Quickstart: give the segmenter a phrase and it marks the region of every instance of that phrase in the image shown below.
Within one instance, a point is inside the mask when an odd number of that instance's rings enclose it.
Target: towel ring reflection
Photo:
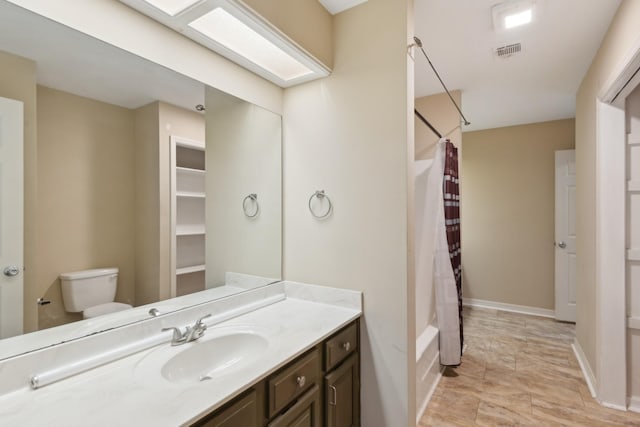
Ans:
[[[244,214],[249,218],[253,218],[257,216],[260,210],[258,201],[257,200],[257,194],[253,193],[248,195],[243,199],[243,204],[242,202]],[[255,211],[252,213],[248,210],[247,203],[248,200],[252,200],[255,205]]]
[[[332,210],[332,204],[330,198],[325,194],[324,190],[319,190],[310,196],[308,203],[309,209],[312,215],[316,218],[321,219],[325,218],[331,214]],[[326,210],[323,214],[319,215],[315,213],[312,207],[312,202],[314,198],[316,198],[321,201],[326,199],[328,206]]]

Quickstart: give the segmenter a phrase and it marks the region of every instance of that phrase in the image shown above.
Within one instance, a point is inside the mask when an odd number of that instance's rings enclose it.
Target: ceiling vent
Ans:
[[[522,47],[521,43],[514,43],[512,44],[504,45],[496,48],[494,52],[497,57],[502,58],[507,58],[519,53],[522,51]]]

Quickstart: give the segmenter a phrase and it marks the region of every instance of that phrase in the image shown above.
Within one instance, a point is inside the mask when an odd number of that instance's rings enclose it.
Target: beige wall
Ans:
[[[446,93],[433,95],[415,99],[415,108],[445,137],[450,139],[457,147],[461,147],[462,135],[460,117],[458,112]],[[417,117],[414,117],[415,127],[415,160],[431,159],[435,156],[436,144],[440,138],[434,133]],[[451,92],[451,94],[457,104],[461,107],[461,91],[456,90]]]
[[[158,213],[160,204],[159,184],[159,121],[159,103],[155,102],[135,110],[134,128],[135,188],[136,195],[135,204],[135,253],[137,266],[135,279],[136,285],[136,302],[140,305],[151,303],[161,299],[160,274],[160,217]],[[165,289],[162,295],[167,297],[170,290]]]
[[[596,226],[596,99],[603,85],[623,60],[637,44],[640,36],[640,2],[633,0],[623,0],[597,53],[579,88],[576,103],[576,150],[577,184],[577,277],[577,311],[576,338],[583,350],[591,368],[597,378],[596,337]]]
[[[41,328],[58,325],[77,318],[66,313],[61,297],[58,275],[63,272],[103,267],[119,267],[117,301],[133,304],[135,268],[134,243],[134,188],[131,184],[134,180],[133,147],[133,116],[130,110],[44,87],[38,85],[37,94],[38,153],[38,216],[39,258],[37,278],[39,294],[53,301],[40,309],[39,324]]]
[[[364,4],[334,16],[335,61],[332,75],[325,79],[286,89],[284,100],[284,273],[285,279],[364,291],[364,319],[361,332],[362,342],[362,425],[366,427],[415,425],[415,380],[413,376],[415,361],[415,305],[409,286],[408,223],[410,202],[408,192],[408,162],[413,159],[413,93],[408,94],[412,69],[407,63],[412,3],[407,1],[370,0]],[[334,205],[333,215],[321,222],[313,218],[307,208],[308,199],[315,190],[325,190]]]
[[[202,114],[160,102],[155,102],[135,110],[135,177],[136,199],[135,217],[136,231],[136,303],[140,305],[154,302],[171,297],[170,252],[171,239],[170,232],[170,136],[174,135],[204,142],[205,136],[204,118]]]
[[[282,153],[281,148],[282,135],[281,116],[211,88],[206,89],[206,132],[207,136],[206,159],[207,172],[206,177],[206,284],[208,288],[225,284],[225,272],[231,272],[248,274],[279,280],[282,276],[281,266],[282,242]],[[252,193],[257,194],[260,210],[256,218],[247,218],[242,210],[243,198]],[[254,206],[249,202],[246,207],[252,211]]]
[[[333,68],[333,16],[316,0],[245,0],[243,1],[279,30],[311,54],[329,68]]]
[[[464,156],[461,163],[461,194],[463,205],[461,212],[464,286],[464,297],[553,310],[555,305],[554,294],[554,273],[555,151],[574,148],[574,119],[562,120],[463,133]]]
[[[36,65],[33,61],[0,51],[0,96],[24,102],[24,217],[24,263],[25,269],[23,278],[24,292],[24,331],[29,332],[37,329],[37,307],[33,302],[40,296],[36,288],[37,278],[37,235],[36,231],[38,215],[37,208],[37,141],[36,106]]]

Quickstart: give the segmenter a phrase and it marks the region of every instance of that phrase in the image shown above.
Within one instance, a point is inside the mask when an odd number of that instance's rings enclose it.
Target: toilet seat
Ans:
[[[107,303],[89,307],[83,311],[83,318],[87,319],[96,317],[111,313],[117,312],[133,308],[131,305],[122,303],[114,302]]]

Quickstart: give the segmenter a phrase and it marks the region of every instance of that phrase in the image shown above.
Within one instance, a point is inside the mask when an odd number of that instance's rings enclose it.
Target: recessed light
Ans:
[[[145,2],[158,9],[170,16],[175,16],[195,4],[202,0],[144,0]]]
[[[536,17],[538,15],[537,4],[537,0],[507,0],[492,7],[493,23],[495,31],[499,32],[531,23]]]
[[[532,21],[532,9],[524,10],[526,11],[504,16],[504,28],[508,29],[527,24]]]

